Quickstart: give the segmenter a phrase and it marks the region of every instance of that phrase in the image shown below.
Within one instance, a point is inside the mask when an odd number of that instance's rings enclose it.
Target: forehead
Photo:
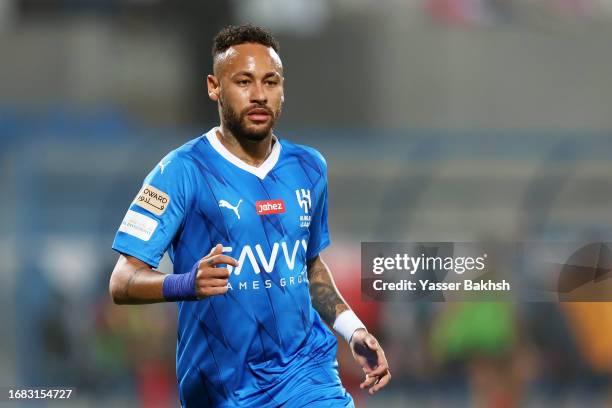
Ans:
[[[280,75],[282,72],[282,63],[279,56],[273,48],[255,43],[246,43],[232,46],[215,58],[214,65],[215,71],[230,75],[235,72],[244,71],[254,72],[259,71],[277,71]]]

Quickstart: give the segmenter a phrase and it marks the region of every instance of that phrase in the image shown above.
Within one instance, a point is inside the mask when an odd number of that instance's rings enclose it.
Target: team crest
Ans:
[[[311,220],[311,216],[309,215],[312,205],[310,189],[299,189],[295,191],[297,200],[299,205],[303,210],[304,214],[299,216],[300,223],[300,227],[308,228],[310,224]]]

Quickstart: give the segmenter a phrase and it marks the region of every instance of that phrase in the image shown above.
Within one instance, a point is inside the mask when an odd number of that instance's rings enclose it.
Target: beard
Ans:
[[[281,110],[280,108],[275,112],[263,105],[252,105],[244,109],[240,112],[235,111],[230,105],[222,102],[221,107],[224,124],[237,139],[245,139],[251,141],[260,141],[266,138],[271,132],[280,114]],[[270,116],[270,120],[266,126],[255,129],[251,128],[247,125],[247,118],[248,112],[256,108],[262,108],[267,110]]]

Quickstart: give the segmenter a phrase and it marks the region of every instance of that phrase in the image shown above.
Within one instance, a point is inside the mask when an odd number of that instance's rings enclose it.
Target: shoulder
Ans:
[[[156,165],[152,172],[153,173],[179,175],[182,173],[189,173],[194,171],[198,168],[198,163],[202,162],[201,158],[203,155],[203,146],[206,142],[205,139],[206,139],[205,135],[201,135],[168,152]]]
[[[283,149],[287,155],[292,156],[301,161],[305,162],[322,174],[327,173],[327,163],[323,155],[319,151],[312,147],[291,142],[284,139],[280,139],[281,144]]]
[[[205,142],[205,135],[202,135],[190,140],[182,145],[171,151],[164,157],[164,160],[169,159],[173,159],[185,165],[187,165],[193,162],[197,156],[202,154],[201,152],[202,146]]]
[[[144,182],[151,183],[170,184],[175,183],[181,180],[185,181],[189,181],[193,179],[195,162],[198,146],[203,141],[201,136],[189,141],[169,152],[155,165],[146,178]]]

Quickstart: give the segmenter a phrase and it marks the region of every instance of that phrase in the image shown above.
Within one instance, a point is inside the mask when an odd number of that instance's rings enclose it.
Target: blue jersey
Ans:
[[[260,167],[253,167],[240,160],[222,145],[214,128],[206,134],[189,142],[167,155],[149,174],[122,222],[113,244],[114,249],[156,267],[166,250],[174,263],[174,273],[186,273],[219,242],[223,245],[223,252],[239,260],[239,267],[229,267],[228,293],[195,301],[178,302],[178,330],[176,368],[181,404],[190,407],[270,407],[353,406],[352,398],[342,386],[338,377],[336,356],[337,342],[311,304],[306,262],[315,257],[330,243],[327,224],[327,173],[324,158],[315,149],[276,139],[270,155]]]

